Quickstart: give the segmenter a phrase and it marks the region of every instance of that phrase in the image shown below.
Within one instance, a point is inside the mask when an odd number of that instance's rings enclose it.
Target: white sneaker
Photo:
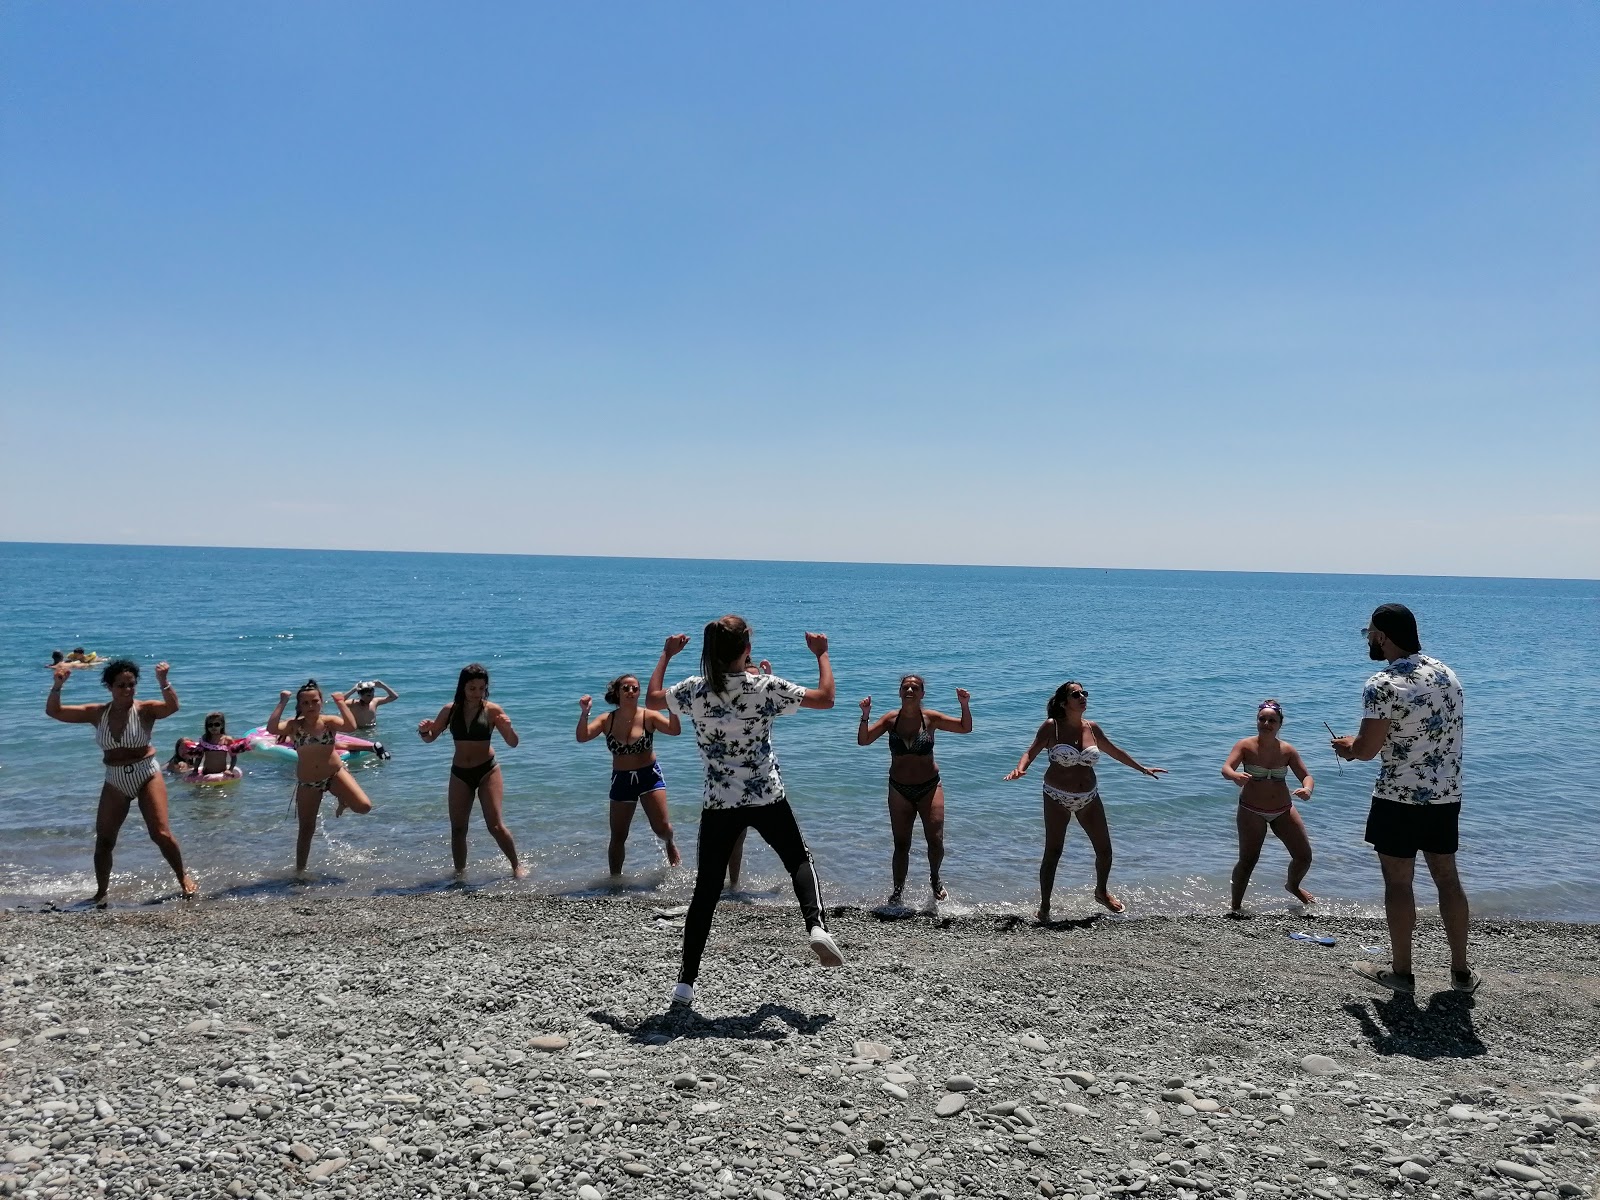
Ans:
[[[692,1005],[695,992],[694,985],[680,982],[674,986],[672,1002],[674,1006],[688,1007]]]
[[[811,927],[808,943],[824,967],[837,967],[843,965],[843,956],[837,944],[828,932],[821,927]]]

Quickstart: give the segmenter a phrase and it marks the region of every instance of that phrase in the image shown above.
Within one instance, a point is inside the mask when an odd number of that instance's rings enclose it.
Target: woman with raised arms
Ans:
[[[1239,857],[1232,873],[1231,918],[1243,918],[1243,899],[1269,828],[1291,854],[1285,889],[1305,906],[1314,903],[1313,895],[1300,886],[1313,860],[1307,830],[1292,800],[1310,800],[1315,784],[1295,747],[1278,739],[1284,718],[1280,702],[1270,698],[1259,705],[1256,715],[1257,735],[1236,742],[1220,773],[1240,788],[1236,821],[1239,841]],[[1291,794],[1284,779],[1291,770],[1302,785]]]
[[[486,827],[509,861],[515,878],[522,879],[529,873],[519,860],[514,840],[503,819],[503,779],[490,741],[497,730],[508,747],[515,748],[520,740],[503,707],[489,701],[489,673],[480,663],[470,663],[460,671],[454,700],[442,708],[435,719],[419,721],[418,734],[425,743],[432,743],[447,730],[455,741],[448,788],[448,801],[454,869],[458,878],[464,874],[467,865],[469,824],[475,798],[481,807]]]
[[[666,782],[652,745],[656,732],[675,737],[682,731],[678,714],[659,712],[640,706],[640,683],[634,675],[622,675],[611,681],[604,695],[604,701],[617,707],[598,718],[590,718],[592,697],[582,695],[575,739],[581,744],[603,736],[613,759],[610,788],[608,866],[611,877],[620,876],[625,859],[627,838],[636,809],[642,805],[654,833],[662,842],[671,867],[682,863],[668,816]]]
[[[842,953],[828,932],[813,861],[788,800],[769,737],[773,720],[799,708],[826,710],[834,706],[835,690],[825,634],[805,633],[806,646],[817,657],[819,682],[809,689],[774,675],[749,673],[752,630],[742,618],[729,614],[704,626],[701,672],[667,688],[663,685],[669,661],[689,644],[687,634],[668,637],[650,680],[646,701],[648,708],[664,708],[690,717],[705,767],[704,802],[698,840],[697,878],[685,921],[682,965],[672,1002],[691,1005],[700,964],[734,843],[742,831],[753,827],[776,852],[790,875],[808,933],[810,947],[824,966],[842,966]]]
[[[1089,693],[1076,681],[1068,681],[1058,688],[1047,703],[1047,720],[1038,728],[1033,741],[1017,765],[1004,779],[1021,779],[1039,753],[1046,753],[1049,764],[1043,782],[1045,844],[1040,869],[1040,902],[1038,920],[1049,922],[1055,873],[1071,818],[1075,815],[1094,848],[1096,863],[1095,900],[1113,912],[1122,913],[1125,905],[1107,890],[1113,854],[1106,816],[1097,785],[1095,766],[1103,753],[1148,777],[1159,778],[1166,770],[1142,765],[1112,743],[1098,723],[1085,719]]]
[[[75,669],[66,662],[56,665],[45,709],[47,715],[60,722],[94,725],[105,768],[98,806],[93,860],[97,887],[92,902],[105,907],[119,830],[136,800],[151,839],[174,872],[184,898],[195,896],[199,886],[184,866],[181,849],[168,824],[166,787],[151,739],[153,724],[179,711],[179,699],[168,679],[169,663],[159,661],[154,668],[161,695],[158,701],[137,701],[138,665],[120,658],[109,663],[102,672],[102,682],[112,697],[107,704],[62,705],[61,690]]]
[[[336,800],[336,818],[348,809],[361,815],[371,812],[373,805],[342,761],[336,737],[340,733],[353,734],[358,726],[342,692],[330,695],[338,711],[331,715],[323,713],[324,695],[315,679],[309,679],[297,692],[283,691],[267,722],[267,732],[274,737],[286,738],[297,754],[294,800],[298,821],[296,856],[296,874],[304,876],[324,794],[331,792]],[[291,695],[295,702],[295,716],[285,721],[282,715]]]
[[[940,876],[944,850],[945,798],[938,770],[933,758],[934,738],[937,731],[967,735],[972,729],[969,692],[958,687],[955,693],[962,713],[958,719],[922,706],[926,681],[915,673],[903,676],[899,684],[900,707],[872,721],[870,696],[861,700],[861,718],[857,733],[858,746],[870,745],[885,733],[889,735],[890,764],[888,780],[888,804],[893,840],[892,891],[887,904],[899,905],[904,889],[915,822],[920,818],[925,836],[932,893],[937,902],[948,898]]]

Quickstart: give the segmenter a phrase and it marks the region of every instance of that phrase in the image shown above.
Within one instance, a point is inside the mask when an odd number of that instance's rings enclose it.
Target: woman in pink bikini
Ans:
[[[1310,800],[1315,784],[1295,747],[1277,737],[1284,719],[1280,702],[1271,698],[1261,702],[1256,715],[1257,735],[1236,742],[1220,773],[1240,788],[1237,816],[1239,858],[1233,870],[1230,918],[1244,918],[1243,899],[1269,828],[1288,850],[1290,858],[1285,889],[1305,906],[1314,903],[1313,895],[1300,886],[1313,860],[1307,829],[1292,800]],[[1291,770],[1302,785],[1291,794],[1285,780]]]
[[[1003,777],[1008,781],[1021,778],[1038,755],[1046,752],[1049,763],[1043,783],[1045,846],[1040,868],[1040,902],[1038,920],[1049,922],[1054,878],[1069,824],[1074,814],[1094,848],[1096,863],[1095,900],[1113,912],[1122,912],[1125,906],[1107,890],[1113,855],[1108,826],[1094,768],[1102,753],[1153,779],[1166,773],[1165,769],[1143,766],[1112,743],[1098,723],[1084,719],[1089,693],[1075,680],[1060,685],[1047,704],[1047,716],[1016,768]]]

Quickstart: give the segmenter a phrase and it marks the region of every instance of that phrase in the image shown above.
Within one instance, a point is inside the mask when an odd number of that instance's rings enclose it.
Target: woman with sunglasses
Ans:
[[[74,670],[65,662],[56,666],[45,709],[47,716],[65,723],[94,725],[105,768],[96,821],[96,836],[93,860],[97,886],[93,903],[105,907],[118,835],[135,800],[151,838],[179,881],[182,896],[189,898],[198,893],[198,884],[184,867],[181,849],[168,824],[166,788],[150,738],[154,723],[179,711],[178,696],[168,680],[169,663],[159,661],[154,668],[161,694],[159,701],[137,701],[136,694],[140,668],[133,661],[118,659],[105,666],[101,681],[112,697],[106,704],[63,705],[60,692]]]
[[[1242,919],[1245,893],[1269,828],[1291,855],[1285,889],[1303,905],[1314,904],[1314,896],[1300,886],[1313,861],[1307,830],[1292,800],[1310,800],[1315,783],[1294,746],[1278,739],[1284,717],[1280,702],[1271,698],[1259,704],[1256,716],[1257,734],[1237,741],[1220,773],[1241,788],[1236,816],[1240,856],[1232,872],[1231,918]],[[1291,770],[1302,785],[1290,794],[1285,778]]]
[[[889,735],[890,765],[888,781],[888,805],[893,839],[892,888],[887,904],[898,907],[904,889],[915,822],[920,818],[925,835],[932,894],[937,902],[949,898],[940,878],[944,851],[945,800],[941,780],[932,755],[936,731],[960,734],[971,733],[970,693],[958,687],[955,692],[961,711],[959,719],[922,707],[926,683],[919,674],[903,675],[899,687],[900,706],[872,722],[870,696],[863,699],[857,737],[859,746],[870,745],[885,733]]]
[[[1043,782],[1045,845],[1039,875],[1041,896],[1037,919],[1049,922],[1054,878],[1070,821],[1075,814],[1095,850],[1096,870],[1095,900],[1114,913],[1124,912],[1124,904],[1107,890],[1113,854],[1103,803],[1098,791],[1095,765],[1103,753],[1148,777],[1159,778],[1166,770],[1141,765],[1111,741],[1098,723],[1085,719],[1089,693],[1076,681],[1066,681],[1055,692],[1047,703],[1047,717],[1017,766],[1003,778],[1011,781],[1022,777],[1039,753],[1046,753],[1049,764]]]
[[[625,859],[627,838],[636,809],[642,806],[653,831],[663,844],[670,866],[682,864],[668,815],[665,779],[652,745],[656,732],[675,737],[682,731],[678,714],[657,712],[639,705],[640,687],[637,676],[624,675],[610,681],[603,699],[617,708],[591,720],[592,697],[582,695],[575,739],[581,744],[603,736],[612,756],[609,814],[608,870],[612,877],[620,876]]]
[[[237,766],[238,754],[251,748],[248,741],[231,739],[227,736],[225,713],[211,712],[205,716],[203,737],[197,741],[180,743],[183,761],[187,764],[187,770],[182,772],[191,783],[221,783],[242,778],[242,772]]]
[[[523,879],[529,872],[520,862],[514,840],[503,819],[504,783],[491,743],[493,735],[497,730],[508,747],[515,748],[520,740],[503,707],[489,701],[489,672],[476,661],[461,669],[453,701],[442,708],[435,719],[419,721],[418,732],[423,742],[431,743],[448,730],[455,744],[447,792],[454,869],[458,878],[465,874],[468,856],[468,834],[474,799],[480,805],[486,827],[509,861],[514,878]]]
[[[348,809],[362,815],[371,812],[373,805],[343,763],[337,740],[338,733],[354,734],[357,725],[342,692],[330,695],[338,711],[333,716],[323,712],[323,694],[316,680],[310,678],[297,692],[283,691],[265,726],[269,735],[286,738],[297,754],[295,804],[298,820],[296,855],[296,874],[304,876],[324,794],[331,792],[336,800],[335,818]],[[283,714],[291,695],[295,702],[295,716],[284,721]]]

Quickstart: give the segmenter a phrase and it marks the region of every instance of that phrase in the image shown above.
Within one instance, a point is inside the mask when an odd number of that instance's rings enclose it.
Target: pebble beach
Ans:
[[[1494,921],[1473,926],[1473,956],[1485,984],[1475,997],[1451,992],[1437,918],[1420,923],[1416,998],[1382,993],[1346,967],[1385,942],[1381,922],[1362,918],[1081,917],[1042,927],[1020,916],[904,917],[841,908],[829,919],[848,961],[837,971],[816,966],[792,907],[723,904],[716,918],[694,1010],[669,1010],[682,912],[629,900],[591,901],[457,891],[417,895],[1,914],[0,1193],[28,1197],[394,1197],[528,1194],[595,1200],[661,1197],[1001,1197],[1354,1200],[1379,1196],[1537,1200],[1593,1196],[1600,1160],[1600,940],[1593,926]],[[1336,940],[1332,948],[1286,936],[1304,929]]]

